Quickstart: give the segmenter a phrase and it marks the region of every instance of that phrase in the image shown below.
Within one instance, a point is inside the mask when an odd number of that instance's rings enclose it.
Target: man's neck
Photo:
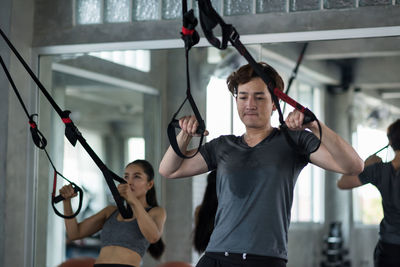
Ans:
[[[252,147],[256,145],[266,138],[273,131],[273,127],[270,125],[264,128],[246,128],[246,132],[244,135],[244,140],[247,144],[248,146]]]

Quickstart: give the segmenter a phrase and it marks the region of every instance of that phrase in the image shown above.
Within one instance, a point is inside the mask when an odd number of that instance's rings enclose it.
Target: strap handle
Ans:
[[[195,29],[198,23],[197,19],[194,15],[193,9],[187,11],[187,0],[182,0],[183,24],[182,28],[181,37],[185,44],[186,71],[187,83],[186,97],[178,109],[173,116],[168,126],[167,131],[168,136],[171,146],[175,152],[179,157],[187,159],[195,156],[199,151],[202,144],[204,138],[205,126],[204,120],[202,118],[195,102],[192,96],[191,91],[190,83],[189,62],[189,50],[195,45],[199,42],[199,35]],[[184,155],[180,150],[178,143],[175,129],[179,128],[179,121],[176,119],[178,114],[187,100],[188,100],[190,105],[199,124],[196,133],[201,135],[199,144],[197,150],[193,155],[189,156]]]
[[[54,172],[53,191],[51,197],[51,202],[53,209],[56,214],[57,215],[65,219],[70,219],[76,217],[79,213],[82,207],[83,199],[83,192],[81,188],[74,183],[70,182],[73,188],[75,193],[78,193],[79,197],[79,202],[77,210],[71,215],[65,215],[58,211],[56,207],[55,208],[55,204],[65,199],[61,195],[55,196],[56,186],[57,174],[59,174],[55,169]],[[64,177],[60,174],[64,179],[69,180]]]

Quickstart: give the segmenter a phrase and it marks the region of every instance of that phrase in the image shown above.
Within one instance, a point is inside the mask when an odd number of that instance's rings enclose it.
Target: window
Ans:
[[[370,184],[354,189],[353,198],[354,222],[369,225],[379,224],[383,217],[383,211],[381,203],[381,196],[377,188]],[[357,151],[362,159],[365,159],[383,147],[388,143],[385,130],[375,129],[365,126],[359,125],[356,132],[353,136],[353,142],[355,145]],[[377,154],[385,162],[392,160],[394,156],[393,150],[389,148],[384,150]]]
[[[127,163],[129,163],[135,160],[140,159],[145,159],[145,142],[144,138],[133,138],[133,137],[128,139],[128,157],[127,155],[128,160]]]
[[[91,52],[89,54],[90,56],[94,56],[99,58],[105,60],[118,64],[145,72],[149,72],[151,68],[150,63],[150,58],[151,58],[149,50],[127,50],[123,51],[113,51]]]

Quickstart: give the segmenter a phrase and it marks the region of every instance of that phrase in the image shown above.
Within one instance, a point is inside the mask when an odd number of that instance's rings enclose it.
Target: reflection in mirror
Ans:
[[[159,130],[160,119],[159,102],[160,89],[153,77],[157,71],[157,66],[151,67],[150,51],[136,50],[138,51],[117,51],[80,54],[69,54],[41,57],[41,78],[57,103],[62,109],[71,111],[70,117],[88,143],[102,161],[113,171],[121,177],[126,164],[136,159],[158,160],[155,155],[159,154],[159,135],[154,134]],[[40,96],[41,104],[41,123],[51,141],[49,145],[52,157],[56,165],[66,177],[84,190],[83,207],[77,218],[78,222],[88,218],[110,204],[115,205],[113,198],[103,177],[102,173],[83,147],[78,143],[74,148],[64,136],[64,127],[45,99]],[[48,266],[54,266],[61,263],[64,259],[85,256],[96,258],[100,248],[99,233],[92,237],[72,242],[66,240],[63,220],[55,215],[50,206],[48,211],[39,208],[39,222],[48,216],[47,221],[48,226],[44,235],[37,235],[39,247],[47,243],[47,259],[40,259],[40,254],[37,261],[45,261]],[[48,163],[42,156],[39,165],[39,188],[52,186],[52,180],[45,174],[48,169]],[[38,205],[42,207],[47,198],[47,194],[43,195],[39,194]],[[57,181],[57,192],[65,183],[60,177]],[[75,211],[78,204],[74,198],[72,203]],[[55,207],[62,212],[62,202]],[[38,225],[38,234],[45,231]]]
[[[71,117],[91,146],[111,170],[121,175],[124,165],[135,158],[147,158],[155,167],[162,155],[161,141],[166,135],[166,124],[185,96],[184,53],[182,49],[111,51],[51,56],[42,56],[40,60],[41,79],[62,108],[72,110]],[[308,107],[323,121],[332,114],[325,107],[331,96],[347,93],[349,103],[342,103],[350,117],[349,132],[353,133],[353,144],[363,158],[377,150],[386,142],[384,135],[387,125],[400,115],[400,79],[395,70],[400,69],[400,37],[357,39],[310,42],[289,95],[303,105]],[[192,92],[210,133],[209,140],[222,134],[243,135],[244,129],[236,113],[235,102],[226,87],[225,80],[228,75],[246,62],[233,48],[221,51],[214,48],[194,48],[190,51]],[[52,112],[47,102],[41,98],[40,115],[41,128],[46,132],[50,140],[51,153],[57,165],[68,178],[85,188],[84,206],[78,220],[91,215],[106,205],[113,203],[103,177],[86,153],[79,145],[72,147],[63,137],[63,125]],[[48,204],[48,190],[51,186],[51,171],[45,158],[40,155],[39,166],[36,254],[37,266],[56,265],[66,258],[81,255],[96,256],[99,244],[97,236],[78,243],[70,243],[65,238],[63,221],[55,216]],[[308,166],[301,174],[295,188],[291,222],[312,223],[324,223],[324,189],[323,172],[318,168]],[[245,45],[257,61],[265,61],[278,70],[287,84],[304,43],[255,44]],[[380,197],[375,193],[355,192],[354,197],[354,220],[366,224],[379,222],[380,210],[369,215],[371,200],[374,204]],[[206,183],[205,177],[192,180],[192,210],[200,203]],[[151,260],[145,257],[142,266],[153,266]],[[180,114],[185,115],[191,112],[187,104]],[[273,126],[279,126],[277,114],[273,115]],[[378,131],[377,138],[368,138],[372,131]],[[199,255],[192,253],[192,260],[195,264]],[[161,187],[160,177],[156,177],[156,185]],[[285,110],[286,115],[293,109],[289,106]],[[161,188],[157,188],[158,195],[162,192]],[[63,184],[59,180],[58,189]],[[190,236],[190,224],[187,230]],[[47,259],[40,258],[47,255]]]

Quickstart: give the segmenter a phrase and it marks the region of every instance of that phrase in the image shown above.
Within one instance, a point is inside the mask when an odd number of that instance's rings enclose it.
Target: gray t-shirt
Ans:
[[[384,217],[380,224],[380,239],[384,242],[395,244],[400,244],[400,170],[396,171],[395,170],[390,162],[386,163],[381,162],[366,167],[359,177],[362,184],[370,183],[376,186],[380,192],[382,197],[382,204],[384,213]]]
[[[310,153],[317,149],[319,141],[312,133],[305,131],[289,131],[293,139],[299,146],[300,150],[291,147],[281,130],[275,129],[270,135],[254,147],[250,147],[244,142],[243,138],[231,135],[219,137],[205,144],[200,151],[208,166],[209,170],[217,169],[217,185],[218,207],[215,219],[215,226],[206,251],[213,252],[245,253],[287,259],[287,232],[290,221],[290,214],[293,197],[293,190],[298,176],[303,167],[308,163]],[[302,154],[296,153],[303,150]]]

